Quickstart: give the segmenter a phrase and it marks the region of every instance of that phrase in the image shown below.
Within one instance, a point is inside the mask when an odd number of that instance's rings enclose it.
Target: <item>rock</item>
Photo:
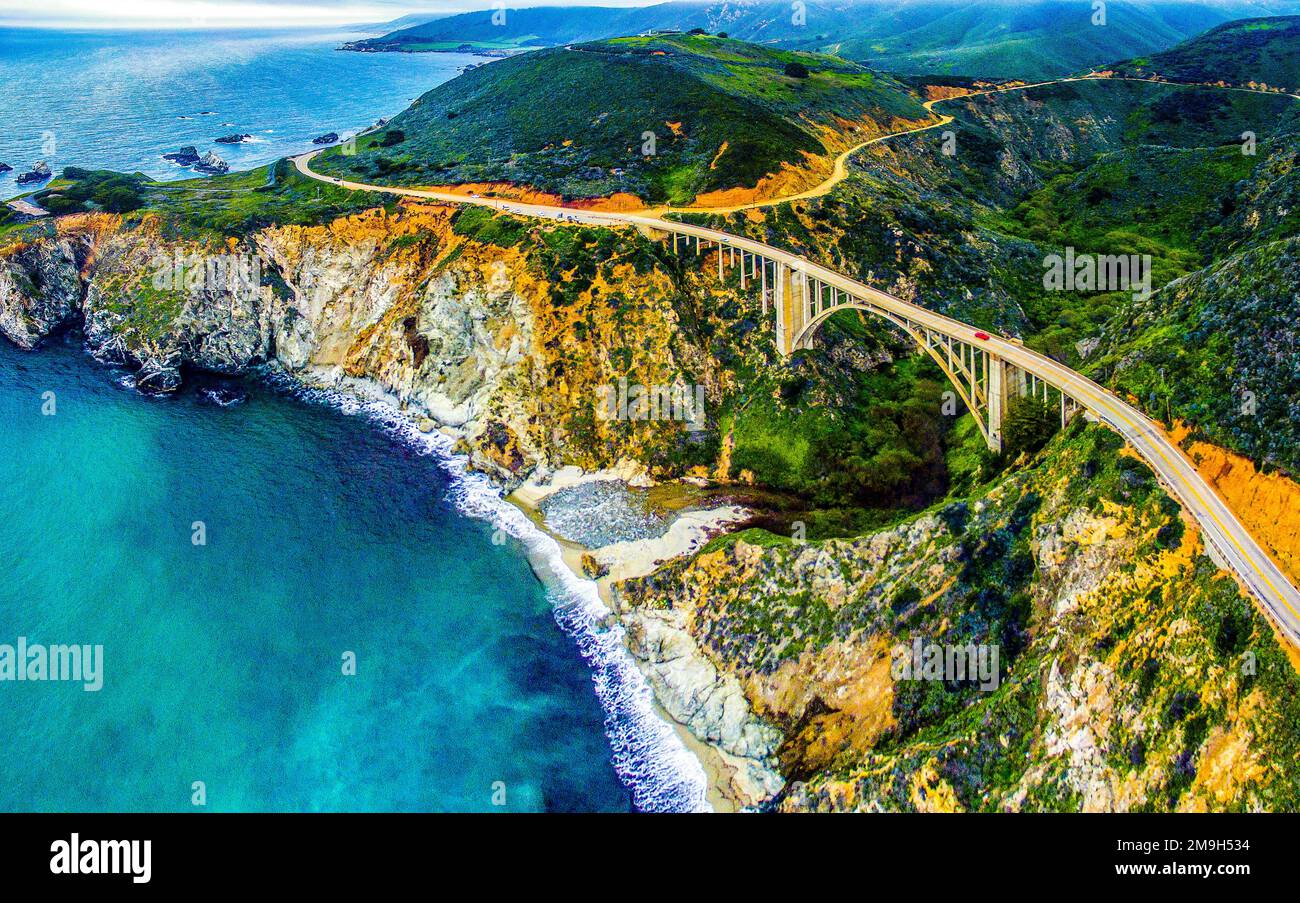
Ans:
[[[43,161],[39,161],[33,165],[31,170],[18,176],[17,181],[19,185],[46,181],[52,177],[52,173],[47,164]]]
[[[244,403],[249,397],[247,392],[237,387],[231,386],[205,386],[198,390],[199,403],[215,405],[221,407],[228,407]]]
[[[213,174],[224,174],[229,171],[229,164],[211,150],[193,167],[198,171]]]
[[[220,137],[215,139],[216,143],[229,144],[239,144],[252,138],[251,134],[234,134]]]
[[[150,358],[145,360],[134,378],[137,390],[145,394],[169,394],[179,390],[181,383],[180,365],[181,361],[179,352],[173,352],[159,358]]]
[[[32,350],[50,333],[75,320],[80,308],[83,293],[78,250],[69,239],[34,244],[0,261],[0,333],[25,350]]]
[[[598,561],[590,552],[584,552],[581,557],[581,567],[584,574],[590,579],[594,580],[606,576],[609,572],[609,568],[608,564]]]
[[[733,778],[733,790],[739,792],[745,805],[757,805],[777,794],[785,783],[776,768],[776,752],[782,741],[782,732],[755,716],[739,682],[733,675],[721,673],[700,649],[680,621],[683,612],[635,609],[622,611],[621,618],[627,628],[627,646],[655,690],[655,698],[669,715],[689,729],[694,736],[718,749],[738,772]]]
[[[195,146],[183,146],[178,152],[172,153],[165,153],[161,156],[165,159],[183,166],[190,166],[198,163],[200,159]]]
[[[312,143],[318,145],[323,145],[335,143],[339,140],[338,134],[334,132],[330,132],[313,139]]]
[[[0,173],[4,173],[12,171],[12,167],[6,163],[0,161]]]

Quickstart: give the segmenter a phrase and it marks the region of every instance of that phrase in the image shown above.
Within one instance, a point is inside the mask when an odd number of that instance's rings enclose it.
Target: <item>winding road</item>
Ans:
[[[1114,393],[1061,364],[1018,343],[993,336],[980,339],[975,328],[880,291],[799,256],[747,238],[662,218],[667,212],[690,212],[695,208],[663,208],[635,213],[584,210],[436,190],[407,188],[359,183],[320,174],[309,167],[318,150],[293,158],[300,174],[342,188],[487,207],[512,214],[607,227],[633,226],[695,238],[745,251],[796,270],[907,320],[985,347],[989,352],[1056,387],[1121,435],[1148,464],[1199,527],[1212,556],[1220,566],[1232,572],[1259,602],[1266,613],[1293,645],[1300,647],[1300,592],[1162,428]],[[710,208],[694,211],[715,213],[771,205],[824,194],[847,175],[846,159],[861,148],[892,138],[933,129],[953,121],[951,116],[943,116],[934,123],[871,139],[848,150],[837,159],[831,178],[806,193],[729,208]],[[928,111],[940,102],[1073,81],[1103,81],[1111,78],[1091,75],[1002,88],[926,102]]]

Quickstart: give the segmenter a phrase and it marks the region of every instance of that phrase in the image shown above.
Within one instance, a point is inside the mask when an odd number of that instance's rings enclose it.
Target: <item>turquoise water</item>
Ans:
[[[163,179],[190,178],[196,174],[161,159],[160,154],[193,144],[201,154],[212,149],[239,171],[312,148],[311,139],[329,131],[352,133],[403,110],[417,96],[456,75],[458,68],[484,59],[460,54],[368,54],[336,51],[342,41],[365,36],[337,31],[69,32],[0,28],[0,160],[15,168],[0,177],[0,199],[17,195],[16,176],[42,158],[55,170],[68,165],[142,172]],[[213,139],[235,133],[253,135],[252,143],[222,146]]]
[[[595,630],[579,598],[540,583],[528,566],[549,544],[485,485],[352,404],[345,411],[295,398],[272,385],[246,383],[248,401],[227,408],[206,403],[194,389],[172,399],[145,398],[119,385],[121,373],[95,364],[71,336],[29,355],[0,342],[0,417],[5,433],[0,468],[0,557],[8,566],[0,591],[0,642],[103,644],[104,688],[92,693],[73,683],[0,682],[0,810],[190,810],[192,782],[204,781],[209,810],[492,810],[495,782],[504,782],[508,810],[625,810],[698,807],[699,777],[662,723],[647,721],[645,690],[618,659],[616,635]],[[342,655],[356,653],[357,675],[342,674]],[[206,527],[206,546],[191,542],[196,520]],[[46,392],[54,392],[55,415],[41,414]]]

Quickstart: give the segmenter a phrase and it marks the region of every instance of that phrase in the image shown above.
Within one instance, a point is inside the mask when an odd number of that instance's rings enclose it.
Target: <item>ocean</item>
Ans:
[[[245,379],[243,403],[218,405],[204,376],[190,373],[179,397],[150,398],[130,390],[127,374],[88,358],[75,331],[27,354],[0,340],[0,418],[6,434],[0,464],[0,557],[9,567],[0,588],[0,677],[5,646],[102,645],[102,688],[89,692],[78,682],[0,680],[0,733],[7,750],[0,776],[0,811],[193,811],[198,799],[211,811],[612,811],[706,809],[704,770],[661,716],[591,585],[565,568],[556,544],[460,459],[443,436],[421,434],[383,405],[300,389],[282,378]],[[37,135],[52,122],[59,143],[51,165],[80,164],[179,176],[156,153],[199,139],[202,120],[176,118],[203,110],[269,137],[227,157],[249,166],[301,149],[314,133],[362,127],[452,74],[465,60],[449,55],[365,55],[334,52],[340,35],[70,35],[0,32],[0,159],[27,164]]]
[[[66,165],[144,173],[158,179],[193,178],[196,174],[160,157],[185,145],[216,152],[236,170],[251,168],[313,147],[311,139],[332,131],[345,136],[399,112],[422,93],[455,76],[463,66],[485,62],[482,58],[458,54],[368,54],[335,50],[343,41],[366,36],[342,31],[297,31],[68,32],[0,27],[0,159],[14,168],[0,177],[0,199],[25,191],[14,180],[39,159],[56,171]],[[214,139],[233,134],[253,136],[248,143],[219,145]]]

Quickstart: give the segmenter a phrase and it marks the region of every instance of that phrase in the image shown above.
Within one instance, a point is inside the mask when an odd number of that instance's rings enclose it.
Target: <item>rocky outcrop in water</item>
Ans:
[[[197,171],[212,174],[224,174],[229,171],[229,164],[222,158],[210,150],[193,166]]]
[[[46,181],[52,178],[52,172],[47,164],[43,161],[39,161],[33,165],[32,169],[19,175],[16,180],[18,185],[32,184]]]
[[[162,158],[171,162],[184,166],[191,166],[198,163],[201,159],[195,146],[182,146],[178,152],[166,153],[162,154]]]

